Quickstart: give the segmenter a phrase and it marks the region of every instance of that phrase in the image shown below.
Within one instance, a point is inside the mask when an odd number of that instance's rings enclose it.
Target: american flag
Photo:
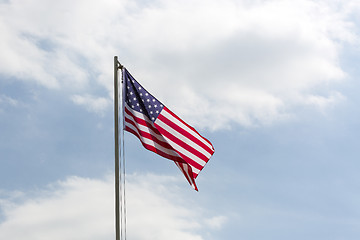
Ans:
[[[183,173],[185,177],[195,190],[198,190],[195,183],[195,179],[213,154],[215,149],[208,140],[200,135],[197,131],[182,120],[171,111],[141,86],[127,70],[123,67],[124,95],[124,120],[125,130],[137,136],[145,148],[173,161]]]

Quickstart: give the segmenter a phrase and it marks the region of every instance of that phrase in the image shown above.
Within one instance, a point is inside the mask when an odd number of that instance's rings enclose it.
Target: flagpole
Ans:
[[[115,143],[115,222],[116,236],[116,240],[120,240],[121,233],[120,232],[120,191],[119,193],[120,187],[119,182],[120,182],[119,178],[120,174],[119,167],[119,87],[118,74],[118,70],[122,68],[122,65],[119,63],[117,55],[114,58],[114,111]]]

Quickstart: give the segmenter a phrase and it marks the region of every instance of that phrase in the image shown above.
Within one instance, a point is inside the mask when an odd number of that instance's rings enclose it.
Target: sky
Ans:
[[[172,162],[144,149],[135,136],[125,132],[127,226],[127,237],[134,240],[163,240],[167,239],[208,240],[232,239],[255,240],[344,240],[355,240],[360,238],[360,194],[359,163],[360,81],[360,2],[356,0],[222,0],[189,0],[177,1],[155,0],[75,0],[52,1],[38,0],[0,0],[0,239],[56,240],[85,239],[96,240],[115,239],[114,206],[114,124],[113,101],[113,61],[114,55],[145,88],[185,121],[194,127],[214,145],[215,153],[196,179],[199,192],[194,191],[182,174]]]

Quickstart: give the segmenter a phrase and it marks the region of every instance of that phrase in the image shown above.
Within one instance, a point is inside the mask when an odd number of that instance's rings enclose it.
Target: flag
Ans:
[[[171,111],[152,95],[141,86],[127,70],[123,67],[124,105],[124,122],[125,130],[137,136],[145,148],[156,153],[161,156],[171,160],[178,166],[190,184],[197,190],[195,179],[213,154],[215,149],[210,142],[199,134],[195,129],[186,123]]]

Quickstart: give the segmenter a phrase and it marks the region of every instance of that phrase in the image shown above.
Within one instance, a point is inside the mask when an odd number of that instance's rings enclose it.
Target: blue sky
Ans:
[[[173,163],[145,150],[134,136],[126,133],[128,239],[244,239],[249,240],[272,239],[359,239],[360,233],[359,154],[358,139],[360,115],[358,109],[360,85],[358,80],[360,55],[359,18],[360,5],[358,1],[314,0],[283,1],[279,0],[259,1],[167,1],[163,0],[145,1],[74,1],[15,0],[0,2],[0,189],[0,239],[114,239],[114,189],[113,82],[113,57],[117,55],[120,61],[147,90],[211,141],[217,150],[197,179],[199,192],[194,191]]]

